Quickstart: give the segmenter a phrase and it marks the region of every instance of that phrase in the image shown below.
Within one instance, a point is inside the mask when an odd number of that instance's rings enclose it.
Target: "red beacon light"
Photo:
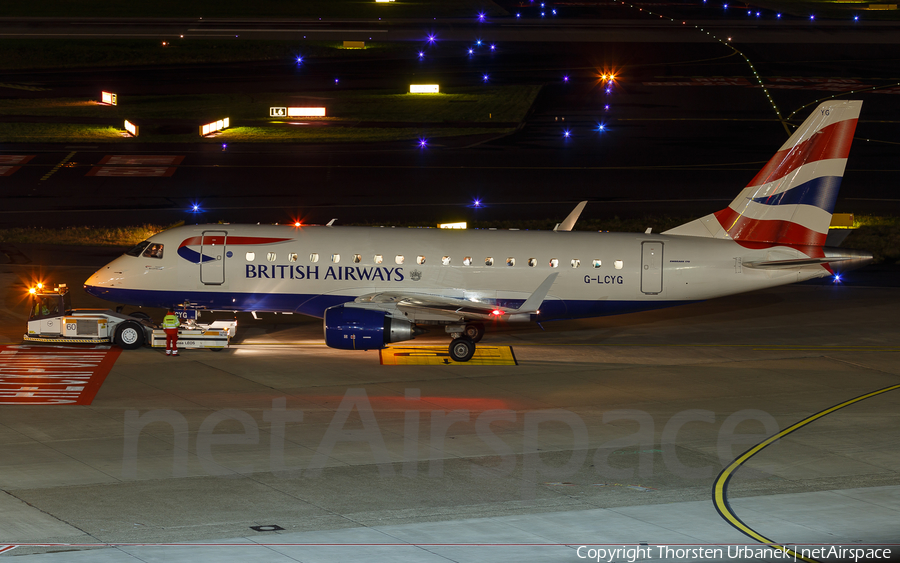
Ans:
[[[504,312],[502,310],[496,309],[492,311],[491,314],[495,316],[499,316],[503,315]]]

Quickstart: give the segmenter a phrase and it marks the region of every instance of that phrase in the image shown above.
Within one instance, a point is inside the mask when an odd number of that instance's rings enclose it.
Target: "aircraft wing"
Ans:
[[[355,299],[353,303],[396,306],[399,310],[416,311],[427,311],[433,313],[444,314],[452,318],[460,318],[468,320],[505,319],[512,315],[537,313],[540,306],[546,297],[558,273],[553,273],[531,294],[519,308],[502,307],[492,304],[461,298],[457,298],[435,295],[392,291],[373,293],[360,296]]]

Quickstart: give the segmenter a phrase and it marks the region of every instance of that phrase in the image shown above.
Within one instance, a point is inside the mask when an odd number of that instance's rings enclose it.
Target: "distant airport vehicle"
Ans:
[[[457,361],[468,361],[489,324],[594,317],[665,307],[827,276],[871,262],[871,254],[824,246],[862,101],[832,101],[820,104],[727,208],[657,235],[570,231],[583,204],[553,231],[400,229],[323,226],[202,225],[178,227],[151,237],[92,275],[84,284],[88,294],[128,305],[231,311],[298,313],[323,318],[325,343],[339,349],[381,349],[391,343],[415,338],[427,326],[442,326],[451,337],[450,356]]]
[[[155,347],[165,347],[165,332],[155,327],[147,314],[140,311],[128,315],[105,309],[73,309],[67,286],[62,284],[50,291],[39,284],[29,289],[31,299],[27,332],[22,339],[28,342],[49,343],[71,343],[97,344],[112,343],[124,349],[136,349],[148,343]],[[198,325],[194,320],[196,311],[179,311],[187,322],[179,328],[179,348],[205,348],[220,350],[228,347],[230,338],[234,332],[236,321],[216,321],[210,325]]]

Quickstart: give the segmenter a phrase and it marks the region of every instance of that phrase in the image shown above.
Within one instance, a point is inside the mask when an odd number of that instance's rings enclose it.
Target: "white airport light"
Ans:
[[[287,113],[288,117],[326,117],[326,107],[287,107]]]
[[[200,136],[206,136],[229,127],[230,125],[230,118],[227,117],[221,120],[200,126]]]
[[[107,105],[113,105],[113,106],[117,105],[117,94],[111,92],[103,91],[101,93],[101,103]]]
[[[442,229],[467,229],[467,222],[456,222],[454,223],[449,223],[439,224],[438,227]]]
[[[138,136],[139,129],[137,125],[134,124],[127,120],[124,120],[124,126],[125,130],[134,137]]]
[[[439,84],[411,84],[409,92],[412,93],[439,93]]]

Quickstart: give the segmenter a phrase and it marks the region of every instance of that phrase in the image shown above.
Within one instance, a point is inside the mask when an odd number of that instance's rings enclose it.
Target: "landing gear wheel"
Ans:
[[[125,350],[130,350],[140,348],[144,343],[144,334],[143,327],[138,323],[134,321],[124,321],[116,327],[114,338],[114,343]]]
[[[478,343],[483,337],[485,333],[485,328],[484,324],[480,323],[472,323],[465,326],[464,335],[469,338],[474,342],[472,343]]]
[[[149,321],[150,319],[150,315],[145,312],[141,311],[136,311],[129,314],[131,317]]]
[[[449,353],[452,359],[457,362],[464,362],[468,361],[473,357],[475,350],[475,343],[469,337],[460,337],[452,341],[449,347]]]

